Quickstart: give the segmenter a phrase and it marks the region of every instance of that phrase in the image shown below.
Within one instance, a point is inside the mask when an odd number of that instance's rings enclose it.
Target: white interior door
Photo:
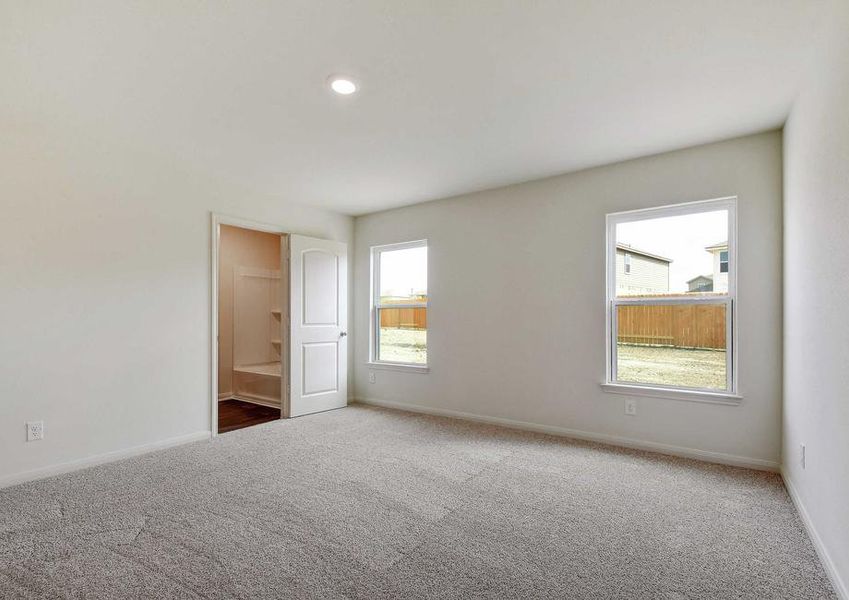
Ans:
[[[290,396],[289,413],[291,417],[343,407],[347,404],[347,246],[343,243],[294,235],[290,235],[290,333],[291,345]]]

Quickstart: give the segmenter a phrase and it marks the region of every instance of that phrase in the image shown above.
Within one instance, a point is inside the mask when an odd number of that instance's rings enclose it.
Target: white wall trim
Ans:
[[[367,362],[366,365],[368,369],[386,370],[391,371],[422,374],[426,374],[430,371],[429,366],[425,365],[399,363],[381,362]]]
[[[601,383],[601,388],[606,392],[626,395],[668,399],[734,406],[740,405],[743,399],[741,395],[722,392],[712,392],[679,388],[665,387],[658,387],[647,385],[615,383]]]
[[[842,600],[849,600],[849,586],[843,581],[802,500],[795,485],[787,474],[786,470],[782,469],[781,473],[786,489],[798,512],[829,579],[838,596]]]
[[[606,385],[629,384],[618,380],[616,355],[617,349],[613,333],[616,329],[617,306],[627,304],[639,305],[648,303],[659,304],[726,304],[726,389],[720,391],[731,400],[738,396],[739,382],[738,302],[737,203],[736,195],[720,198],[611,213],[606,215],[606,312],[607,316],[605,332],[606,362]],[[728,288],[725,294],[709,297],[700,297],[685,293],[660,298],[620,297],[616,291],[616,260],[617,250],[616,227],[620,224],[655,218],[689,215],[723,209],[727,211]],[[674,386],[658,386],[657,388],[675,392],[698,392]],[[712,390],[697,390],[706,394],[716,393]]]
[[[505,427],[607,444],[615,446],[648,451],[720,464],[772,472],[780,472],[779,462],[670,445],[605,434],[596,433],[503,418],[475,414],[458,411],[390,401],[361,398],[356,398],[353,402],[425,414],[455,418],[470,421],[498,425]]]
[[[277,409],[281,409],[281,403],[275,403],[269,400],[265,400],[258,397],[254,397],[246,395],[241,395],[233,394],[228,398],[248,403],[271,408]]]
[[[156,451],[199,441],[211,439],[211,431],[199,431],[193,433],[119,450],[104,453],[72,461],[14,474],[0,478],[0,489],[19,484],[75,471],[94,466],[108,463]]]
[[[232,392],[225,392],[221,393],[218,393],[218,400],[219,402],[231,399],[233,398],[233,396]]]

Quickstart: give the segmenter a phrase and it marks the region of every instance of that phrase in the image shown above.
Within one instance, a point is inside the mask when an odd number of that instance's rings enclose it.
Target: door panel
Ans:
[[[338,290],[339,272],[338,257],[334,253],[321,249],[309,249],[302,254],[303,266],[303,325],[338,325]]]
[[[291,388],[289,416],[297,416],[342,407],[347,404],[347,247],[344,243],[292,235],[290,239],[291,351]]]
[[[333,392],[338,391],[338,344],[334,342],[304,343],[302,360],[303,370],[303,396]]]

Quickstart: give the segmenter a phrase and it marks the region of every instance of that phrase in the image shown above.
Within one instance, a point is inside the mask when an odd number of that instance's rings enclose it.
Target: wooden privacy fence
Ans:
[[[427,308],[381,308],[380,313],[380,327],[385,328],[427,329]]]
[[[618,328],[618,342],[625,343],[692,348],[726,349],[726,324],[725,305],[703,304],[688,304],[686,305],[619,305],[617,314]],[[427,329],[427,308],[393,308],[385,307],[380,310],[380,328]]]
[[[621,343],[625,343],[692,348],[726,349],[726,324],[725,305],[703,304],[686,304],[684,305],[619,305],[617,315],[617,340]]]

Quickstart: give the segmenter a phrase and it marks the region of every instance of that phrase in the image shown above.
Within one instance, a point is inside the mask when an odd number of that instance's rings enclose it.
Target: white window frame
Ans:
[[[727,273],[729,268],[729,263],[730,255],[727,250],[719,252],[719,273]],[[721,268],[724,263],[726,265],[726,269],[724,272]],[[726,260],[722,260],[722,253],[726,254]]]
[[[384,361],[379,359],[380,310],[387,308],[428,308],[430,296],[428,292],[428,301],[393,305],[389,307],[381,307],[379,303],[380,299],[380,255],[384,252],[423,247],[428,249],[428,239],[374,246],[370,248],[371,279],[370,304],[370,332],[369,367],[383,369],[425,373],[429,371],[430,352],[428,347],[427,358],[427,364]]]
[[[631,254],[625,250],[623,257],[624,273],[625,275],[631,274]]]
[[[607,214],[606,222],[606,379],[602,386],[607,392],[727,404],[739,404],[742,399],[739,393],[738,342],[737,261],[737,197],[723,198]],[[659,298],[642,298],[616,297],[616,226],[622,223],[716,211],[728,210],[728,290],[725,294],[707,297],[696,297],[691,293],[683,292],[679,295]],[[617,381],[617,306],[641,304],[725,304],[726,311],[726,389],[722,390]]]

